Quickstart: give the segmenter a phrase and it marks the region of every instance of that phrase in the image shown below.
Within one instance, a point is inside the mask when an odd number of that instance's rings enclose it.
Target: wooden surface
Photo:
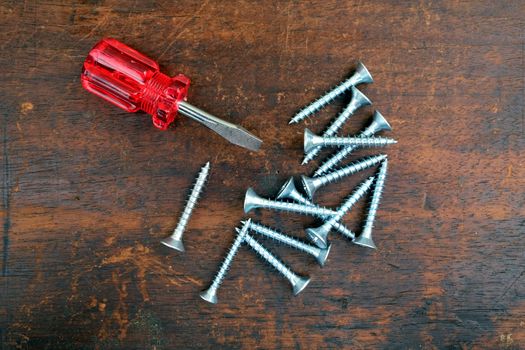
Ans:
[[[0,311],[1,349],[103,349],[274,348],[525,349],[525,312],[524,27],[524,1],[175,1],[2,1],[0,6],[1,205],[2,237],[1,244]],[[325,268],[318,267],[312,257],[263,241],[298,273],[311,275],[312,283],[296,298],[286,282],[243,246],[219,292],[219,304],[213,307],[197,296],[208,284],[234,237],[233,229],[243,217],[242,204],[244,192],[250,185],[263,195],[272,197],[290,175],[313,172],[316,164],[300,167],[302,135],[305,125],[320,132],[345,104],[344,98],[305,123],[287,126],[293,113],[350,73],[360,58],[374,75],[375,84],[360,87],[392,124],[398,145],[387,149],[391,165],[374,235],[379,250],[360,248],[332,233],[333,248]],[[191,120],[180,118],[177,127],[165,133],[155,130],[146,114],[129,115],[82,90],[79,80],[80,67],[89,49],[103,36],[113,36],[158,60],[166,74],[185,73],[193,79],[189,102],[246,127],[264,140],[263,150],[255,154],[231,145]],[[195,174],[208,159],[213,163],[210,181],[185,234],[186,254],[180,254],[158,244],[174,228]],[[289,214],[260,211],[250,217],[300,237],[313,220]],[[371,170],[319,191],[318,201],[325,205],[337,205]],[[343,133],[354,133],[366,125],[373,108],[365,108],[350,120]],[[361,203],[345,221],[358,232],[365,208]],[[378,152],[357,152],[351,159]]]

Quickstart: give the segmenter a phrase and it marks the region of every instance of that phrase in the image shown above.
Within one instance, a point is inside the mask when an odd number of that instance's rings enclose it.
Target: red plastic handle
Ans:
[[[178,109],[178,102],[186,99],[187,94],[190,83],[190,79],[184,75],[180,74],[172,78],[160,72],[158,64],[146,56],[124,44],[112,38],[105,38],[95,45],[88,55],[84,63],[81,78],[82,84],[84,88],[98,96],[129,112],[144,111],[151,115],[153,123],[159,129],[166,130],[176,117]]]

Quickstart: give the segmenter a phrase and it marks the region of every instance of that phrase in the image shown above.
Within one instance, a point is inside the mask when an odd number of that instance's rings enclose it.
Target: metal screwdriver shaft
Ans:
[[[178,112],[204,125],[232,143],[253,151],[258,151],[262,143],[260,139],[250,133],[245,129],[238,125],[233,124],[216,117],[184,101],[180,101],[178,105]]]
[[[210,166],[210,162],[207,162],[202,168],[198,176],[194,186],[189,197],[186,205],[180,218],[177,226],[170,237],[162,240],[161,243],[171,248],[184,252],[185,250],[182,240],[182,237],[187,224],[201,192],[207,179],[209,172]]]

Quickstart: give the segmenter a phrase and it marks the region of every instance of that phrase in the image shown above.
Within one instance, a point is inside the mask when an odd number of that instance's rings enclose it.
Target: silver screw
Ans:
[[[363,83],[373,83],[373,78],[366,68],[363,63],[359,62],[355,72],[352,76],[335,87],[313,102],[311,103],[301,110],[290,120],[289,124],[297,123],[298,122],[313,114],[328,104],[353,86]]]
[[[323,134],[323,137],[327,137],[335,135],[340,128],[341,128],[348,118],[354,114],[358,109],[364,106],[372,104],[370,100],[361,92],[353,86],[351,88],[352,98],[348,105],[341,113],[333,122]],[[310,160],[314,159],[317,154],[321,151],[322,147],[316,147],[307,153],[302,161],[302,165],[307,164]]]
[[[370,177],[359,185],[352,195],[349,196],[343,203],[338,210],[336,215],[332,216],[329,220],[324,222],[324,224],[316,228],[308,228],[306,232],[309,238],[314,242],[320,242],[321,245],[326,245],[327,239],[328,234],[335,223],[341,220],[341,219],[370,188],[374,180],[374,176]]]
[[[355,241],[356,244],[367,247],[375,249],[376,246],[372,238],[372,231],[373,225],[377,211],[380,200],[382,194],[387,173],[388,163],[387,159],[385,159],[378,172],[376,177],[376,181],[374,190],[372,194],[371,202],[369,208],[367,216],[362,233]]]
[[[368,168],[379,163],[383,160],[386,159],[386,155],[377,155],[375,156],[367,157],[359,160],[348,165],[336,171],[327,174],[320,177],[311,178],[304,175],[301,176],[301,180],[305,191],[308,196],[312,198],[317,190],[322,187],[328,184],[339,180],[347,176],[351,175]]]
[[[315,134],[308,129],[305,129],[304,136],[304,152],[308,152],[318,146],[324,147],[329,146],[356,146],[365,148],[376,147],[383,147],[388,145],[397,143],[397,141],[393,139],[380,137],[371,137],[367,138],[355,137],[325,137],[319,136]]]
[[[337,211],[330,209],[322,207],[314,207],[301,204],[271,200],[260,197],[251,187],[246,192],[245,196],[244,207],[244,212],[247,213],[251,210],[257,208],[263,208],[270,209],[293,212],[305,215],[320,216],[330,216],[335,215]]]
[[[276,199],[280,200],[285,199],[290,199],[302,204],[316,207],[317,205],[312,202],[301,194],[296,188],[292,177],[285,183],[279,192]],[[355,238],[355,234],[349,228],[338,222],[332,227],[336,230],[342,235],[347,238],[353,241]],[[330,216],[322,216],[321,219],[329,220]],[[320,248],[325,248],[321,246]]]
[[[327,172],[331,169],[338,163],[359,147],[356,146],[346,146],[338,151],[322,164],[314,173],[314,177],[319,176]],[[390,125],[379,111],[375,111],[370,125],[357,135],[359,137],[369,137],[381,131],[390,131],[392,130]]]
[[[161,243],[171,248],[184,252],[185,250],[182,240],[182,237],[187,224],[201,192],[203,188],[209,173],[210,166],[210,162],[207,162],[201,169],[192,190],[182,214],[180,218],[177,226],[170,237],[168,237],[162,240]]]
[[[247,233],[244,240],[258,255],[272,266],[291,283],[293,290],[295,295],[299,294],[308,284],[310,282],[310,278],[300,276],[295,273],[283,263],[273,254],[251,236]]]
[[[273,239],[279,242],[306,253],[315,257],[319,264],[319,265],[324,266],[329,253],[331,247],[330,245],[326,248],[322,249],[318,247],[308,244],[296,238],[289,236],[269,227],[253,222],[249,225],[251,230],[262,235]]]
[[[249,218],[244,224],[231,247],[213,280],[209,288],[205,290],[200,293],[200,297],[205,300],[216,305],[217,301],[217,291],[225,276],[232,262],[233,258],[244,240],[245,237],[251,224],[251,220]]]

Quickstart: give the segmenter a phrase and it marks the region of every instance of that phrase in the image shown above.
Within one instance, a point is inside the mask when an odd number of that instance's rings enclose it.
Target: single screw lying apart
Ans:
[[[272,266],[290,282],[292,286],[294,295],[298,294],[307,286],[310,281],[310,278],[300,276],[295,273],[283,263],[273,254],[269,251],[252,237],[247,233],[244,240],[260,257],[266,261]]]
[[[327,146],[356,146],[365,148],[376,147],[383,147],[388,145],[397,143],[397,141],[393,139],[380,137],[371,137],[367,138],[355,137],[325,137],[319,136],[315,134],[308,129],[305,129],[304,136],[304,152],[306,153],[318,146],[326,147]]]
[[[313,114],[328,104],[337,97],[339,96],[353,86],[363,83],[372,83],[373,79],[371,75],[363,64],[359,61],[355,73],[349,78],[301,110],[290,120],[289,124],[296,123]]]
[[[347,176],[351,175],[368,168],[374,165],[379,163],[387,157],[386,155],[375,155],[377,156],[368,157],[352,163],[338,170],[319,177],[312,178],[302,175],[301,180],[305,191],[307,195],[311,198],[313,198],[314,193],[321,187],[339,180]]]
[[[353,86],[351,88],[352,98],[348,105],[326,130],[323,134],[323,137],[327,137],[335,135],[340,128],[341,128],[348,118],[354,114],[358,109],[364,106],[372,104],[370,100],[361,92]],[[307,153],[302,161],[302,165],[307,164],[310,160],[314,159],[317,154],[321,151],[322,147],[316,147]]]
[[[244,224],[237,236],[229,251],[211,284],[209,288],[205,290],[200,293],[200,297],[205,300],[216,305],[217,301],[217,291],[229,268],[236,253],[243,242],[251,224],[251,220],[249,218]]]
[[[326,246],[327,238],[328,234],[333,226],[333,224],[341,220],[341,219],[355,204],[370,188],[374,180],[374,177],[369,177],[366,181],[362,182],[357,188],[352,195],[349,196],[339,208],[336,215],[332,216],[329,220],[325,221],[324,224],[316,228],[308,228],[306,232],[309,238],[319,246]]]
[[[376,247],[374,242],[372,238],[372,231],[373,225],[382,193],[384,187],[384,183],[386,178],[388,165],[388,161],[389,160],[385,159],[380,167],[376,177],[376,181],[374,190],[372,194],[372,197],[367,216],[361,235],[354,242],[359,245],[375,249]]]
[[[330,209],[322,207],[314,207],[306,205],[287,202],[276,201],[263,198],[257,195],[257,193],[250,187],[246,192],[245,196],[244,207],[244,212],[247,213],[251,210],[257,208],[263,208],[279,210],[293,212],[305,215],[318,216],[330,216],[335,215],[337,211]]]
[[[299,203],[306,205],[317,207],[317,205],[312,202],[300,193],[295,186],[293,176],[283,185],[276,198],[277,200],[290,199]],[[353,241],[355,238],[355,233],[342,224],[338,222],[333,225],[333,228],[339,232],[343,236]],[[319,218],[323,219],[328,220],[331,216],[322,216]]]
[[[357,146],[346,146],[338,151],[322,164],[314,173],[314,177],[319,176],[327,172],[346,157],[351,154],[354,150],[358,148]],[[375,111],[373,116],[371,124],[356,136],[361,137],[369,137],[381,131],[390,131],[392,130],[390,125],[379,111]]]
[[[327,258],[331,247],[330,245],[326,248],[322,249],[318,247],[308,244],[298,239],[284,234],[276,230],[266,226],[253,222],[252,222],[249,229],[262,235],[273,239],[279,242],[304,252],[315,257],[319,264],[323,267]]]
[[[200,171],[194,186],[189,197],[186,205],[180,218],[177,226],[170,237],[163,239],[161,243],[171,248],[184,252],[185,250],[182,240],[182,237],[187,224],[201,192],[206,181],[209,173],[210,166],[210,162],[207,162],[204,167],[202,167]]]

